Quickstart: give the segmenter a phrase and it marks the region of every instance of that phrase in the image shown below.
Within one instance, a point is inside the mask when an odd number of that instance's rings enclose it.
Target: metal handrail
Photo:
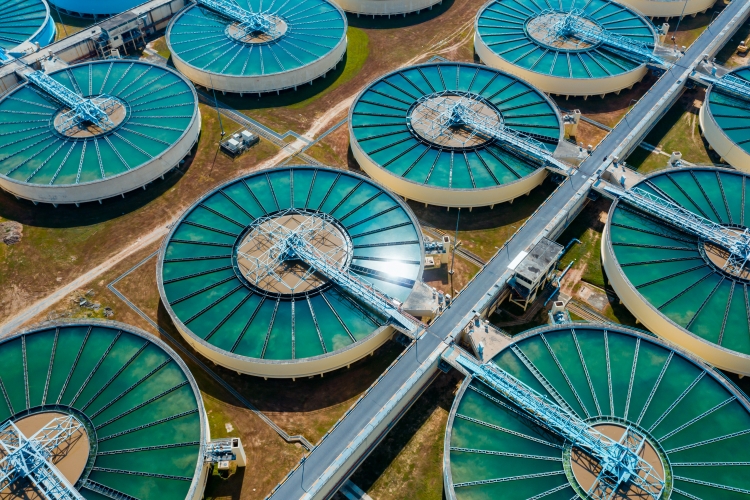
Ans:
[[[604,185],[605,190],[637,208],[683,231],[687,232],[716,245],[728,252],[729,256],[722,269],[735,275],[742,274],[744,268],[750,258],[750,231],[746,228],[742,231],[725,227],[690,211],[666,199],[636,187],[626,190],[622,190],[609,185]]]
[[[422,96],[415,105],[430,113],[421,113],[416,119],[412,113],[408,118],[410,125],[430,140],[434,141],[442,138],[456,140],[456,129],[469,130],[469,135],[460,139],[461,144],[466,144],[479,135],[494,139],[527,157],[567,175],[572,171],[571,166],[553,157],[543,143],[529,135],[505,126],[499,115],[482,113],[481,108],[496,109],[491,103],[480,96],[452,91],[444,91],[439,93]]]
[[[83,428],[82,424],[71,415],[53,419],[28,439],[13,422],[9,421],[0,428],[0,443],[5,455],[0,464],[0,491],[6,490],[19,480],[25,478],[31,481],[41,495],[50,500],[84,500],[82,496],[52,463],[51,458],[55,450]]]
[[[601,471],[587,493],[592,498],[596,500],[609,499],[612,492],[617,491],[620,486],[627,483],[635,485],[651,500],[659,500],[666,482],[657,475],[653,467],[639,455],[646,443],[646,437],[631,427],[627,427],[619,441],[615,441],[596,430],[574,413],[559,406],[504,370],[491,363],[478,364],[463,355],[459,355],[456,361],[475,378],[494,390],[517,406],[533,421],[554,432],[598,461]]]
[[[103,131],[112,130],[115,126],[109,115],[118,103],[116,99],[105,94],[92,98],[85,98],[61,84],[42,71],[35,71],[24,75],[28,80],[70,110],[62,114],[58,130],[63,133],[75,128],[80,128],[83,123],[89,122],[95,125]]]
[[[547,44],[560,39],[567,40],[574,38],[579,40],[578,44],[585,43],[593,45],[601,44],[627,58],[641,63],[645,62],[667,66],[667,62],[655,54],[649,45],[611,32],[602,28],[597,24],[593,24],[585,22],[586,16],[582,9],[573,9],[551,26],[546,38],[551,40]],[[540,15],[549,14],[559,14],[555,11],[547,10]]]
[[[246,36],[255,33],[262,33],[272,39],[278,38],[282,34],[278,29],[275,21],[272,16],[267,13],[262,13],[252,12],[244,9],[235,3],[227,0],[196,0],[198,4],[204,6],[229,19],[238,23],[237,29]]]

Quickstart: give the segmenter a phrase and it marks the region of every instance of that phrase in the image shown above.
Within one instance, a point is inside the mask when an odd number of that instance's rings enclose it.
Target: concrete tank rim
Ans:
[[[728,141],[734,146],[745,153],[745,155],[750,156],[750,150],[746,150],[743,146],[739,145],[727,134],[722,126],[721,127],[714,117],[711,108],[710,96],[713,91],[713,84],[707,90],[705,95],[704,106],[701,108],[705,108],[707,116],[726,139]],[[732,74],[741,70],[750,70],[750,65],[744,65],[733,69],[726,74]]]
[[[687,335],[697,341],[746,362],[750,362],[750,353],[743,353],[729,349],[721,345],[709,341],[699,336],[679,325],[663,314],[657,309],[634,287],[623,271],[618,259],[614,258],[613,263],[617,270],[624,279],[626,284],[636,295],[642,303],[683,334]],[[745,172],[733,169],[720,167],[690,167],[690,170],[709,171],[721,171],[737,175],[742,175],[750,178],[750,174]],[[611,224],[613,214],[620,200],[615,200],[612,204],[608,213],[605,228],[608,228]],[[611,235],[610,231],[607,231],[606,239],[602,240],[611,255],[615,255],[612,246]],[[691,353],[681,346],[676,345],[683,353],[687,352],[691,357],[696,359],[709,366],[708,362],[697,356]],[[655,172],[644,177],[637,185],[657,175],[664,175],[665,170]],[[661,342],[671,344],[673,342],[666,342],[666,339],[658,337]]]
[[[32,186],[36,188],[53,191],[68,188],[74,186],[91,186],[103,183],[115,182],[119,178],[149,165],[156,159],[161,157],[173,148],[175,144],[183,140],[190,131],[197,118],[200,119],[199,106],[199,101],[196,89],[190,80],[174,69],[145,61],[139,61],[136,62],[164,69],[179,77],[188,87],[192,94],[194,102],[192,117],[190,123],[185,128],[180,137],[175,140],[174,144],[164,150],[160,155],[149,160],[131,169],[106,178],[72,184],[54,185],[23,182],[0,173],[0,176],[4,181],[21,186]],[[72,65],[64,69],[58,70],[53,73],[91,64],[105,64],[113,61],[105,60],[91,60]],[[29,82],[25,82],[12,91],[0,98],[0,101],[10,96],[15,92],[27,86]],[[123,59],[118,61],[125,63],[130,60]]]
[[[163,340],[138,327],[115,320],[107,320],[95,318],[81,319],[59,319],[39,322],[20,329],[0,340],[0,345],[18,337],[35,333],[54,328],[81,326],[95,326],[120,330],[144,339],[156,345],[166,353],[180,368],[185,375],[190,385],[198,407],[200,427],[200,448],[196,467],[186,499],[195,498],[199,488],[203,488],[202,479],[203,472],[206,468],[204,460],[205,444],[210,441],[207,416],[201,392],[193,374],[185,362],[176,351]]]
[[[170,39],[170,34],[174,23],[193,8],[197,8],[198,4],[190,3],[173,16],[168,25],[165,31],[165,41],[172,57],[179,59],[181,63],[206,74],[218,76],[225,78],[234,78],[238,79],[251,78],[261,78],[265,76],[272,76],[277,77],[281,75],[295,73],[305,69],[319,61],[329,56],[343,43],[347,43],[348,19],[344,10],[331,0],[320,0],[330,5],[335,9],[342,19],[344,24],[342,32],[342,36],[338,43],[322,56],[310,62],[296,68],[266,75],[229,75],[212,71],[201,69],[187,62],[176,54],[172,47]]]
[[[611,78],[620,77],[624,75],[632,73],[644,67],[647,63],[642,63],[630,70],[614,75],[610,75],[605,77],[595,78],[559,77],[552,75],[546,75],[535,70],[523,68],[531,72],[551,78],[558,78],[562,81],[570,81],[574,82],[578,80],[599,81],[606,81]],[[495,53],[484,41],[478,30],[478,24],[481,14],[492,5],[499,0],[488,0],[485,4],[480,7],[474,21],[474,40],[480,42],[486,50]],[[641,19],[651,32],[654,40],[654,46],[658,41],[658,37],[653,25],[645,16],[634,8],[614,0],[607,0],[609,3],[617,5],[633,13],[637,17]],[[511,65],[516,66],[512,61],[506,61]],[[499,58],[505,59],[498,55]]]
[[[673,344],[647,331],[623,325],[581,322],[574,321],[563,325],[545,325],[527,330],[513,337],[510,344],[499,351],[495,357],[504,352],[522,340],[544,333],[561,330],[578,328],[583,329],[598,329],[606,332],[610,331],[649,341],[663,348],[673,351],[687,359],[702,369],[718,383],[737,399],[746,411],[750,412],[750,399],[732,380],[701,358],[681,347]],[[459,405],[472,380],[472,377],[464,377],[451,405],[444,434],[443,454],[443,483],[447,500],[456,500],[455,490],[453,486],[450,456],[450,439]]]
[[[248,177],[277,171],[299,169],[314,169],[332,172],[342,172],[364,181],[372,184],[390,196],[400,205],[416,227],[420,227],[416,216],[408,205],[397,195],[374,180],[355,172],[342,170],[327,166],[321,166],[308,164],[284,165],[258,170],[236,177],[208,190],[193,202],[172,225],[169,232],[163,239],[159,249],[157,264],[157,285],[161,299],[170,317],[180,333],[190,337],[190,341],[195,342],[214,353],[249,364],[271,366],[288,366],[301,365],[337,356],[368,342],[382,333],[384,329],[391,327],[389,323],[380,326],[363,338],[342,348],[316,356],[291,359],[267,359],[245,356],[221,349],[199,337],[179,319],[166,299],[162,271],[167,248],[174,233],[184,219],[191,213],[192,209],[220,190],[239,181]],[[421,231],[416,231],[422,255],[418,275],[421,280],[424,270],[424,243]]]
[[[629,0],[615,0],[620,4],[624,5],[644,17],[656,17],[660,18],[663,17],[656,14],[650,15],[642,12],[634,6],[629,5]],[[673,0],[644,0],[646,4],[656,4],[656,5],[672,3],[675,1]],[[691,11],[685,11],[683,16],[686,16],[701,13],[703,10],[698,10],[694,11],[690,10]],[[702,0],[687,0],[688,5],[692,1],[697,2]],[[718,0],[714,0],[715,3]]]
[[[357,94],[349,108],[347,123],[351,147],[355,147],[364,156],[368,157],[379,170],[396,179],[418,186],[426,187],[425,185],[412,180],[397,176],[373,160],[371,156],[364,151],[354,136],[352,124],[352,117],[355,106],[363,95],[376,83],[386,78],[403,71],[416,68],[446,64],[447,65],[458,65],[472,67],[489,71],[494,71],[514,79],[522,83],[542,97],[554,112],[558,123],[559,132],[558,143],[553,154],[559,149],[564,141],[565,131],[561,111],[555,102],[544,92],[525,80],[505,71],[481,64],[457,61],[438,61],[420,63],[397,69],[381,75],[367,83]],[[428,186],[430,190],[463,193],[469,194],[473,192],[499,190],[503,189],[525,180],[534,173],[525,176],[507,183],[493,186],[470,188],[452,188],[441,186]],[[493,4],[496,0],[490,0]]]
[[[56,26],[54,20],[51,16],[51,12],[49,4],[46,0],[37,0],[43,4],[46,10],[46,16],[45,20],[39,28],[39,29],[32,34],[26,41],[31,41],[41,34],[49,23],[52,22],[54,30],[56,34]]]

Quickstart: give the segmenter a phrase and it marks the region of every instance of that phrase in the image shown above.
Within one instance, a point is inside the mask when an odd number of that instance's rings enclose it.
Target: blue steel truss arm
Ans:
[[[70,110],[62,115],[59,127],[60,131],[64,133],[74,128],[79,128],[86,123],[91,123],[104,131],[113,129],[115,125],[110,118],[109,113],[118,103],[110,96],[102,95],[89,99],[85,98],[61,84],[42,71],[35,71],[24,75],[28,80],[68,109]]]
[[[456,361],[475,378],[494,390],[518,407],[533,421],[558,435],[596,460],[602,468],[596,480],[589,490],[588,495],[595,500],[610,500],[621,486],[628,484],[633,485],[644,493],[639,498],[658,500],[664,487],[664,480],[657,475],[653,467],[639,455],[645,443],[645,438],[632,428],[628,427],[618,442],[600,433],[576,415],[565,410],[521,381],[492,363],[479,364],[460,354]]]
[[[707,83],[713,85],[713,89],[717,90],[723,93],[746,101],[750,101],[750,82],[731,74],[726,74],[721,77],[710,76],[701,73],[693,72],[692,76],[696,76]]]
[[[196,0],[196,3],[208,8],[224,17],[238,23],[238,28],[243,31],[246,36],[255,33],[262,33],[271,38],[277,38],[281,34],[277,28],[275,20],[266,13],[258,13],[249,11],[242,8],[231,0]]]
[[[424,135],[433,140],[442,137],[454,137],[453,130],[460,127],[470,130],[470,137],[462,140],[465,142],[478,134],[497,140],[516,153],[564,175],[570,175],[572,169],[568,164],[553,157],[543,143],[528,135],[505,126],[503,122],[495,116],[482,111],[487,108],[495,108],[489,102],[476,96],[469,96],[453,91],[446,91],[425,96],[417,100],[417,105],[429,112],[424,112],[417,118],[408,117],[413,127],[418,127]]]
[[[414,318],[400,310],[399,306],[390,298],[376,290],[373,286],[341,265],[335,257],[342,249],[336,246],[328,252],[321,251],[315,242],[336,240],[333,218],[323,212],[312,216],[300,212],[296,209],[288,209],[273,215],[261,217],[255,220],[256,237],[269,244],[259,255],[251,255],[238,248],[237,254],[244,262],[239,268],[245,278],[257,285],[268,279],[273,279],[293,292],[315,272],[321,273],[359,301],[363,302],[385,317],[390,319],[396,327],[410,334],[416,333],[420,323]],[[289,283],[277,273],[277,268],[283,263],[291,260],[301,260],[307,264],[308,269]],[[277,222],[287,216],[296,216],[301,218],[301,222],[293,229]]]
[[[670,201],[635,187],[628,190],[622,190],[605,184],[605,190],[638,209],[666,222],[682,231],[692,234],[725,250],[729,254],[723,269],[733,274],[741,276],[750,257],[750,230],[746,229],[742,231],[725,227],[692,212]]]
[[[566,40],[574,38],[584,43],[592,45],[602,44],[612,51],[622,56],[637,62],[658,64],[664,66],[669,64],[657,55],[649,45],[611,32],[593,23],[585,22],[586,17],[582,9],[573,9],[554,25],[547,36],[555,40],[561,39]],[[554,11],[546,11],[541,14],[552,13]]]
[[[290,239],[290,248],[295,255],[316,270],[326,276],[354,297],[362,300],[377,311],[394,321],[403,329],[411,333],[416,333],[418,326],[418,322],[404,313],[388,298],[379,292],[371,285],[365,282],[348,270],[343,270],[333,263],[326,255],[319,251],[315,247],[305,240],[294,235]]]
[[[51,462],[51,458],[56,450],[78,432],[83,427],[72,415],[54,419],[30,438],[26,437],[13,422],[8,422],[0,428],[0,441],[5,457],[0,463],[0,493],[20,479],[25,478],[33,483],[38,493],[50,500],[85,500]]]

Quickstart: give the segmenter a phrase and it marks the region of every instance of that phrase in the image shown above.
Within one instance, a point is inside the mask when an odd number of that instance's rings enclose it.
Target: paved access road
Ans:
[[[527,223],[458,296],[452,306],[435,321],[418,341],[414,342],[402,358],[319,445],[310,453],[303,466],[299,467],[271,497],[275,500],[296,500],[305,496],[312,485],[341,454],[367,424],[430,355],[453,331],[496,284],[513,258],[528,247],[604,162],[605,158],[622,143],[631,130],[631,125],[644,119],[670,87],[678,80],[689,66],[699,60],[713,39],[721,30],[740,10],[746,0],[736,0],[731,2],[670,70],[663,75],[654,86],[630,112],[627,119],[620,122],[596,149],[593,154],[580,165],[578,172],[566,181]],[[339,485],[334,485],[334,492]]]

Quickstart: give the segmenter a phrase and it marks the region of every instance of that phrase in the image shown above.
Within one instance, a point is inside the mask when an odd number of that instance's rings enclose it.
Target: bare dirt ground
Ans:
[[[211,477],[206,492],[206,498],[224,498],[255,500],[264,498],[302,456],[305,451],[301,447],[287,443],[264,422],[230,395],[189,358],[183,357],[198,384],[203,396],[212,437],[241,436],[251,466],[226,480],[216,476]],[[172,340],[162,335],[107,288],[108,284],[148,256],[159,246],[158,242],[144,247],[85,285],[82,289],[94,291],[92,299],[101,303],[102,307],[110,307],[114,312],[113,319],[138,327],[171,344]],[[159,316],[159,324],[166,326],[178,342],[184,343],[169,321],[162,309],[160,316],[158,291],[155,284],[155,257],[118,284],[118,289],[155,319]],[[51,314],[80,314],[81,309],[70,302],[72,294],[29,321],[32,323],[48,319]],[[227,423],[233,430],[228,432]]]
[[[105,209],[96,210],[96,216],[83,217],[89,225],[72,228],[64,226],[72,219],[81,222],[77,215],[91,210],[86,205],[75,215],[68,213],[77,210],[66,205],[52,211],[51,207],[37,207],[29,217],[27,203],[15,201],[4,193],[0,194],[0,202],[7,198],[8,203],[0,203],[0,221],[11,220],[33,227],[29,247],[0,252],[3,262],[0,266],[0,285],[5,285],[0,293],[0,316],[5,319],[1,332],[7,332],[34,317],[47,305],[61,299],[139,249],[159,239],[167,232],[166,225],[174,221],[199,194],[226,179],[248,171],[274,165],[289,157],[290,151],[303,147],[302,141],[295,141],[289,149],[279,150],[265,142],[233,162],[218,152],[217,120],[211,108],[202,105],[203,131],[197,152],[180,171],[161,183],[157,183],[145,193],[137,192],[125,200],[108,200]],[[458,0],[447,2],[430,12],[400,20],[396,20],[385,28],[381,21],[362,20],[363,29],[369,32],[372,48],[389,46],[388,57],[377,49],[365,64],[367,69],[354,80],[358,86],[349,85],[349,94],[345,97],[340,94],[348,88],[344,84],[324,100],[313,100],[323,111],[311,120],[304,120],[300,125],[309,127],[304,136],[314,137],[345,112],[361,86],[377,73],[400,65],[412,64],[433,54],[468,57],[466,53],[471,54],[471,30],[473,14],[481,3],[475,0]],[[428,41],[422,44],[406,43],[417,34]],[[138,242],[126,244],[145,229],[151,230]],[[47,293],[58,283],[69,283],[56,289],[50,297]],[[284,114],[284,108],[273,110],[276,115]],[[78,238],[69,238],[73,232],[79,233]],[[225,121],[226,127],[238,126]],[[176,182],[184,176],[187,182]],[[310,112],[297,115],[310,117]],[[115,217],[119,210],[124,217]],[[58,265],[48,265],[58,259]]]
[[[508,202],[496,205],[494,208],[482,207],[471,210],[462,209],[458,220],[459,230],[459,239],[464,247],[486,261],[490,259],[532,214],[551,193],[557,187],[550,181],[545,181],[542,185],[532,190],[529,195],[521,196],[512,203]],[[449,212],[445,208],[427,207],[417,202],[409,201],[409,205],[419,220],[423,221],[453,236],[456,227],[457,219],[457,210],[452,208]]]
[[[451,267],[450,256],[444,258],[448,261],[439,268],[427,270],[423,272],[423,279],[426,284],[445,293],[452,294],[452,290],[449,271]],[[457,255],[454,266],[453,285],[455,293],[459,293],[480,270],[479,266],[462,258]]]
[[[33,206],[30,202],[19,201],[4,192],[0,192],[0,222],[12,221],[22,225],[23,237],[19,243],[9,246],[0,244],[0,332],[7,333],[54,303],[138,250],[160,239],[168,231],[166,226],[175,220],[199,196],[207,190],[243,172],[268,166],[267,160],[280,150],[274,144],[263,141],[244,155],[234,160],[218,152],[219,128],[215,112],[201,105],[203,121],[201,137],[195,153],[178,169],[150,185],[147,190],[138,190],[126,195],[125,199],[106,199],[103,205],[85,204],[80,207],[62,205],[57,208],[47,205]]]
[[[364,490],[375,500],[400,500],[404,499],[437,500],[443,499],[442,463],[443,457],[443,438],[452,402],[461,380],[455,371],[450,374],[441,374],[417,401],[353,475],[352,482]],[[344,496],[338,493],[333,500],[344,500]]]
[[[699,111],[705,100],[705,90],[698,88],[686,91],[645,138],[645,142],[655,147],[659,148],[660,152],[650,152],[642,148],[636,150],[627,159],[628,164],[640,173],[645,174],[667,168],[668,157],[664,153],[669,154],[674,151],[681,151],[683,160],[696,164],[708,164],[719,163],[720,157],[710,147],[708,143],[701,135],[699,123]]]
[[[344,117],[349,105],[358,92],[370,81],[390,71],[423,61],[434,55],[439,55],[453,60],[474,61],[472,38],[474,16],[484,0],[446,0],[440,5],[418,15],[413,14],[403,18],[379,19],[348,17],[350,29],[350,42],[346,61],[324,79],[316,80],[312,86],[283,92],[278,96],[250,97],[226,96],[221,99],[280,132],[295,130],[323,131],[327,124]],[[357,51],[367,51],[367,59],[353,75],[345,69],[349,59],[358,57]],[[359,31],[358,35],[366,41],[365,45],[360,46],[353,43],[352,28]]]
[[[313,444],[333,425],[353,402],[383,371],[402,350],[402,346],[394,343],[388,343],[374,355],[352,365],[351,369],[344,369],[312,379],[286,380],[264,380],[260,378],[242,375],[215,365],[208,360],[202,359],[225,380],[291,435],[302,434]],[[161,327],[185,347],[192,350],[176,330],[160,299],[156,281],[156,270],[157,258],[153,257],[115,285],[117,289]],[[157,331],[106,288],[107,284],[150,254],[157,247],[153,245],[134,258],[128,260],[117,267],[116,273],[108,273],[105,280],[85,286],[95,292],[96,299],[114,309],[115,319],[140,326],[157,335]],[[337,387],[331,392],[330,387]]]

